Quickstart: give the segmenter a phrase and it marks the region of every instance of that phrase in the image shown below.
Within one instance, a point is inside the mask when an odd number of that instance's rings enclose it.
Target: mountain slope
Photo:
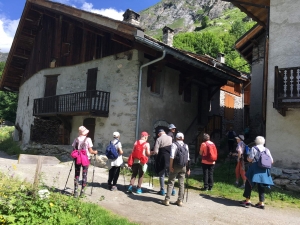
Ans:
[[[230,3],[219,0],[162,0],[162,1],[151,7],[147,9],[140,12],[141,18],[141,27],[146,28],[146,33],[152,36],[156,36],[161,34],[162,28],[166,25],[170,27],[175,30],[175,33],[182,32],[193,31],[200,26],[200,23],[204,16],[208,16],[210,20],[212,19],[219,18],[225,10],[234,8],[231,3]]]

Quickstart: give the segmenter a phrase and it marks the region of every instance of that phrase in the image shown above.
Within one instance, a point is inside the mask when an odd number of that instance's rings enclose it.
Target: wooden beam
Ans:
[[[243,12],[253,19],[259,24],[265,28],[266,28],[266,24],[257,17],[254,15],[244,7],[240,5],[237,7]]]
[[[121,37],[121,36],[114,34],[111,35],[111,40],[119,43],[126,46],[131,48],[133,47],[133,43],[130,41],[126,39]]]
[[[56,18],[56,23],[55,28],[56,32],[55,37],[54,51],[54,55],[56,60],[56,67],[58,67],[60,66],[61,50],[61,45],[62,29],[62,21],[63,17],[61,16],[58,17],[60,18]]]
[[[81,50],[80,63],[84,62],[85,60],[86,45],[86,41],[87,31],[85,30],[83,30],[83,34],[82,41]]]

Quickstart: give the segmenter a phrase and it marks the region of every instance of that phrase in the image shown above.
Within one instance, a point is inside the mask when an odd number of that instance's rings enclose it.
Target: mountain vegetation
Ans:
[[[235,42],[252,27],[256,24],[242,12],[230,3],[219,0],[162,0],[161,2],[147,9],[140,12],[141,18],[141,24],[147,34],[162,41],[162,27],[167,26],[173,29],[175,34],[173,43],[174,47],[199,54],[205,54],[216,57],[219,52],[224,53],[227,65],[243,72],[250,73],[250,68],[248,64],[239,54],[234,48]]]
[[[17,105],[18,95],[15,93],[10,92],[0,91],[0,121],[9,120],[7,121],[15,122],[16,117]],[[1,81],[3,70],[4,70],[5,62],[0,62],[0,79]]]

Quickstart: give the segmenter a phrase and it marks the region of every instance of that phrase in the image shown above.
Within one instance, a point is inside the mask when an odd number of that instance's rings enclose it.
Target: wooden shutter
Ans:
[[[89,91],[96,90],[97,80],[97,76],[98,68],[92,68],[94,69],[89,69],[87,75],[87,83],[86,90]]]
[[[53,96],[57,95],[56,94],[57,83],[57,79],[58,75],[53,75],[55,76],[46,76],[46,83],[44,97]]]
[[[234,96],[230,95],[225,93],[225,106],[224,113],[225,119],[229,120],[233,120],[234,118]]]

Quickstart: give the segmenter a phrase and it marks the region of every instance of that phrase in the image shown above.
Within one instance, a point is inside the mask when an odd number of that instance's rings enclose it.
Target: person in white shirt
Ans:
[[[112,191],[116,191],[117,190],[117,186],[116,186],[118,178],[119,178],[120,170],[120,166],[122,165],[123,161],[122,155],[123,153],[122,146],[120,140],[120,133],[116,131],[116,132],[113,133],[113,137],[114,139],[110,142],[113,144],[114,144],[117,150],[119,155],[117,159],[109,159],[109,162],[111,167],[109,171],[108,184],[108,189]]]
[[[75,149],[85,149],[87,153],[87,155],[89,159],[91,158],[91,154],[97,154],[97,150],[93,150],[92,148],[93,146],[91,138],[87,137],[89,130],[85,127],[80,125],[79,130],[79,136],[74,140],[72,145],[74,150]],[[87,183],[87,178],[88,166],[78,165],[75,162],[75,169],[74,188],[74,197],[78,197],[78,193],[79,179],[81,167],[82,167],[82,188],[80,193],[80,197],[83,197],[84,195],[85,188]]]

